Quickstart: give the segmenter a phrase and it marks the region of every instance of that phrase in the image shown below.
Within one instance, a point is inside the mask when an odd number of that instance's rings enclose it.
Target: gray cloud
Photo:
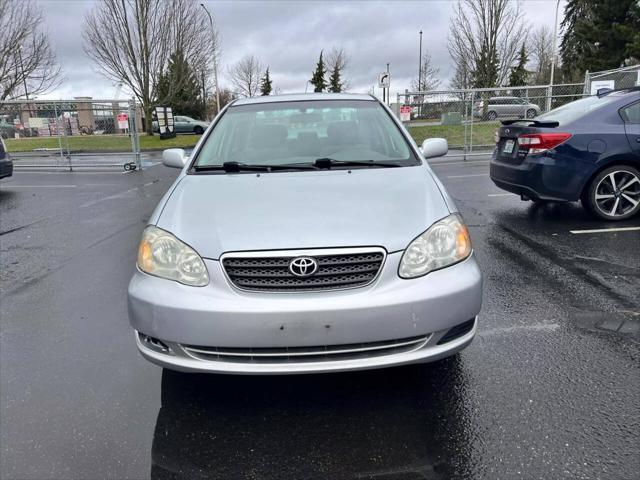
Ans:
[[[321,49],[329,50],[332,46],[343,46],[351,59],[346,75],[352,91],[368,91],[377,81],[377,74],[385,69],[387,61],[391,63],[392,81],[392,93],[406,89],[418,70],[418,31],[423,29],[423,50],[429,50],[435,66],[439,67],[442,85],[446,86],[453,72],[446,46],[446,41],[453,1],[387,1],[383,2],[363,1],[324,2],[308,1],[206,1],[213,14],[222,38],[222,65],[220,71],[221,86],[229,85],[226,67],[248,53],[256,55],[265,66],[269,65],[276,86],[284,92],[302,92],[310,77]],[[95,65],[84,54],[81,33],[84,14],[94,6],[94,1],[40,0],[48,30],[66,79],[65,83],[48,97],[68,97],[86,95],[97,97],[108,97],[115,94],[116,87],[96,71]],[[522,5],[528,20],[535,26],[544,24],[553,25],[556,0],[527,0]]]

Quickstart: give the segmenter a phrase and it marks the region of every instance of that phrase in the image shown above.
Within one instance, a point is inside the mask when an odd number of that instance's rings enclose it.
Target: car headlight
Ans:
[[[400,277],[406,279],[415,278],[457,263],[469,257],[472,251],[470,238],[468,230],[461,217],[457,214],[453,214],[436,222],[427,230],[412,241],[403,254],[398,272]]]
[[[148,274],[175,281],[189,286],[206,286],[209,282],[209,277],[205,264],[197,252],[168,232],[153,226],[148,226],[143,233],[138,252],[137,264],[140,270]]]

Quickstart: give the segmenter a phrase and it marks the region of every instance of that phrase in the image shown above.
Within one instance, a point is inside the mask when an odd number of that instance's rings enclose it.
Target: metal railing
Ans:
[[[130,170],[141,168],[139,133],[142,129],[141,110],[133,100],[127,100],[75,98],[71,100],[22,100],[0,101],[0,134],[3,138],[16,168],[32,169],[39,168],[70,170],[78,169],[115,168]]]

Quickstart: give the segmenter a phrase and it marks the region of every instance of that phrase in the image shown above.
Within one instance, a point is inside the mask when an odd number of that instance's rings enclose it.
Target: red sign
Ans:
[[[128,115],[124,113],[121,113],[117,115],[118,128],[120,129],[124,129],[128,128]]]
[[[410,121],[411,110],[411,106],[408,106],[404,105],[400,107],[400,118],[402,122],[406,122]]]

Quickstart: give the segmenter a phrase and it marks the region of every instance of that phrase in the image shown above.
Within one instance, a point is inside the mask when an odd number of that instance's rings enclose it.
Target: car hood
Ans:
[[[184,175],[166,202],[157,221],[157,226],[171,232],[206,258],[217,259],[225,252],[238,251],[366,246],[382,246],[390,252],[405,249],[408,243],[432,224],[450,213],[441,193],[426,167],[414,167],[298,172],[284,172],[261,174]]]

